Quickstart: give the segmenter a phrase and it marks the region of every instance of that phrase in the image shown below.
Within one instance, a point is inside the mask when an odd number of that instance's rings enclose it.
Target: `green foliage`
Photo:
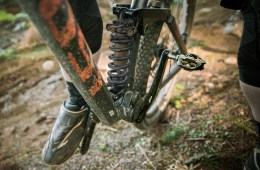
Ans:
[[[53,55],[51,51],[44,45],[39,44],[39,45],[34,46],[30,48],[24,50],[20,50],[15,48],[9,47],[11,48],[1,49],[0,47],[0,60],[5,60],[22,59],[31,59],[33,60],[42,58],[49,59],[53,58]]]
[[[181,84],[176,83],[175,86],[176,90],[184,90],[185,88],[185,86]]]
[[[254,129],[254,127],[252,127],[252,124],[246,120],[238,117],[238,119],[237,117],[234,121],[234,124],[242,129],[249,135],[249,134],[254,135],[256,135],[256,133]]]
[[[11,22],[19,19],[28,20],[29,20],[29,18],[28,14],[24,13],[25,12],[21,12],[17,14],[14,14],[16,15],[7,12],[3,10],[0,10],[0,22],[3,21],[11,21]]]
[[[169,144],[171,141],[176,140],[180,137],[180,135],[184,134],[189,128],[188,126],[183,124],[179,124],[179,125],[173,127],[167,132],[162,136],[161,141],[164,144]]]
[[[198,130],[192,129],[189,133],[189,135],[193,138],[202,138],[206,136],[207,134],[207,133],[204,129],[202,130]]]
[[[172,4],[170,5],[174,6],[174,7],[183,3],[183,0],[172,0]]]
[[[1,11],[0,9],[0,22],[3,21],[15,21],[16,19],[15,15],[8,13],[5,11]]]
[[[172,99],[170,100],[170,104],[173,106],[177,109],[181,109],[182,107],[182,102],[181,104],[182,96],[178,95],[177,95]]]
[[[2,50],[0,48],[0,60],[3,59],[14,59],[15,57],[15,53],[16,53],[15,49],[11,48],[9,48]]]
[[[107,144],[100,144],[99,146],[99,150],[103,152],[107,151]]]
[[[202,40],[190,40],[189,46],[190,48],[195,47],[203,47],[205,44],[206,43]]]

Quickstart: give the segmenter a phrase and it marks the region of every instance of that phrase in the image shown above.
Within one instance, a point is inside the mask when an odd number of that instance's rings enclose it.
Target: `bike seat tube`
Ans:
[[[132,9],[145,8],[147,6],[148,0],[132,0],[131,5],[130,9],[131,8]]]

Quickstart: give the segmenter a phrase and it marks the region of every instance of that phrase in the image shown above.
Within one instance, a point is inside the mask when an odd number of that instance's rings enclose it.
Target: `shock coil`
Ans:
[[[112,24],[107,24],[107,27],[106,25],[107,30],[111,32],[111,35],[110,40],[112,44],[110,45],[110,49],[114,53],[109,55],[109,59],[113,61],[108,64],[108,66],[110,69],[108,72],[108,80],[109,86],[111,86],[110,92],[114,94],[113,98],[118,98],[120,94],[124,93],[128,83],[128,77],[129,67],[130,63],[129,60],[131,53],[131,49],[133,38],[134,33],[135,34],[136,30],[134,26],[134,21],[130,19],[124,19],[124,15],[123,12],[122,12],[119,18],[113,20]]]

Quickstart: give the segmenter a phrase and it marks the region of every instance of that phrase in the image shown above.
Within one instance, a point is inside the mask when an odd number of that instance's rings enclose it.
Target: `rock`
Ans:
[[[218,83],[217,87],[221,89],[222,88],[224,87],[224,84],[222,83]]]
[[[245,114],[244,110],[240,110],[239,113],[240,115],[244,116]]]
[[[49,116],[48,116],[45,122],[47,124],[53,123],[55,119],[55,117]]]
[[[12,127],[7,128],[3,131],[5,131],[5,134],[10,135],[14,135],[16,132],[17,128],[14,126]]]
[[[207,80],[211,78],[212,76],[213,78],[213,74],[209,72],[203,72],[202,74],[201,72],[201,77],[205,80]]]
[[[26,132],[30,129],[29,126],[26,126],[23,128],[23,132]]]
[[[212,89],[216,86],[212,83],[210,82],[205,85],[210,89]]]
[[[45,130],[41,130],[38,134],[37,136],[41,136],[46,135],[49,133]]]
[[[236,65],[237,63],[237,58],[235,57],[229,57],[225,59],[224,62],[225,63],[231,65]]]
[[[50,72],[54,70],[55,68],[55,64],[53,60],[45,60],[47,61],[43,62],[42,67],[44,70]]]
[[[203,9],[199,10],[199,13],[208,13],[212,11],[212,8],[201,8]]]
[[[31,24],[30,28],[24,32],[20,42],[18,45],[18,49],[23,49],[32,47],[36,45],[37,44],[43,43],[43,41],[38,31],[35,27],[35,26]]]
[[[10,129],[10,134],[15,134],[16,132],[16,127],[15,126]]]
[[[35,120],[35,123],[39,124],[40,123],[46,120],[46,116],[42,116],[44,115],[40,116]]]

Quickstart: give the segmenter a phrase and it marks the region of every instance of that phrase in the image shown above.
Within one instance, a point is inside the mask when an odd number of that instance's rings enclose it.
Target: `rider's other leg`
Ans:
[[[256,122],[260,122],[260,87],[256,87],[245,83],[241,81],[240,80],[240,85],[244,95],[248,102],[250,106],[251,110],[253,114],[253,116]]]
[[[55,165],[61,164],[62,163],[71,157],[78,147],[81,140],[84,134],[85,128],[85,123],[87,119],[90,112],[90,109],[85,101],[77,89],[72,82],[70,78],[63,68],[61,68],[62,72],[68,91],[69,97],[63,102],[57,119],[47,140],[42,152],[42,156],[45,163]],[[93,60],[97,63],[100,54],[100,50],[102,39],[103,24],[99,9],[96,0],[69,0],[71,7],[87,42],[93,55]]]
[[[240,83],[241,89],[250,106],[252,112],[255,120],[255,124],[256,130],[259,136],[258,139],[258,143],[251,153],[245,165],[244,170],[260,170],[260,111],[260,76],[259,78],[260,72],[260,52],[259,39],[260,27],[259,23],[260,23],[258,16],[257,18],[257,13],[252,6],[248,5],[248,7],[242,11],[243,16],[244,20],[244,28],[240,46],[238,53],[238,63],[240,78]]]
[[[260,170],[260,87],[256,87],[245,83],[241,81],[240,80],[240,85],[244,95],[247,100],[249,104],[255,120],[254,123],[255,128],[258,135],[258,143],[251,153],[245,165],[245,170]]]

